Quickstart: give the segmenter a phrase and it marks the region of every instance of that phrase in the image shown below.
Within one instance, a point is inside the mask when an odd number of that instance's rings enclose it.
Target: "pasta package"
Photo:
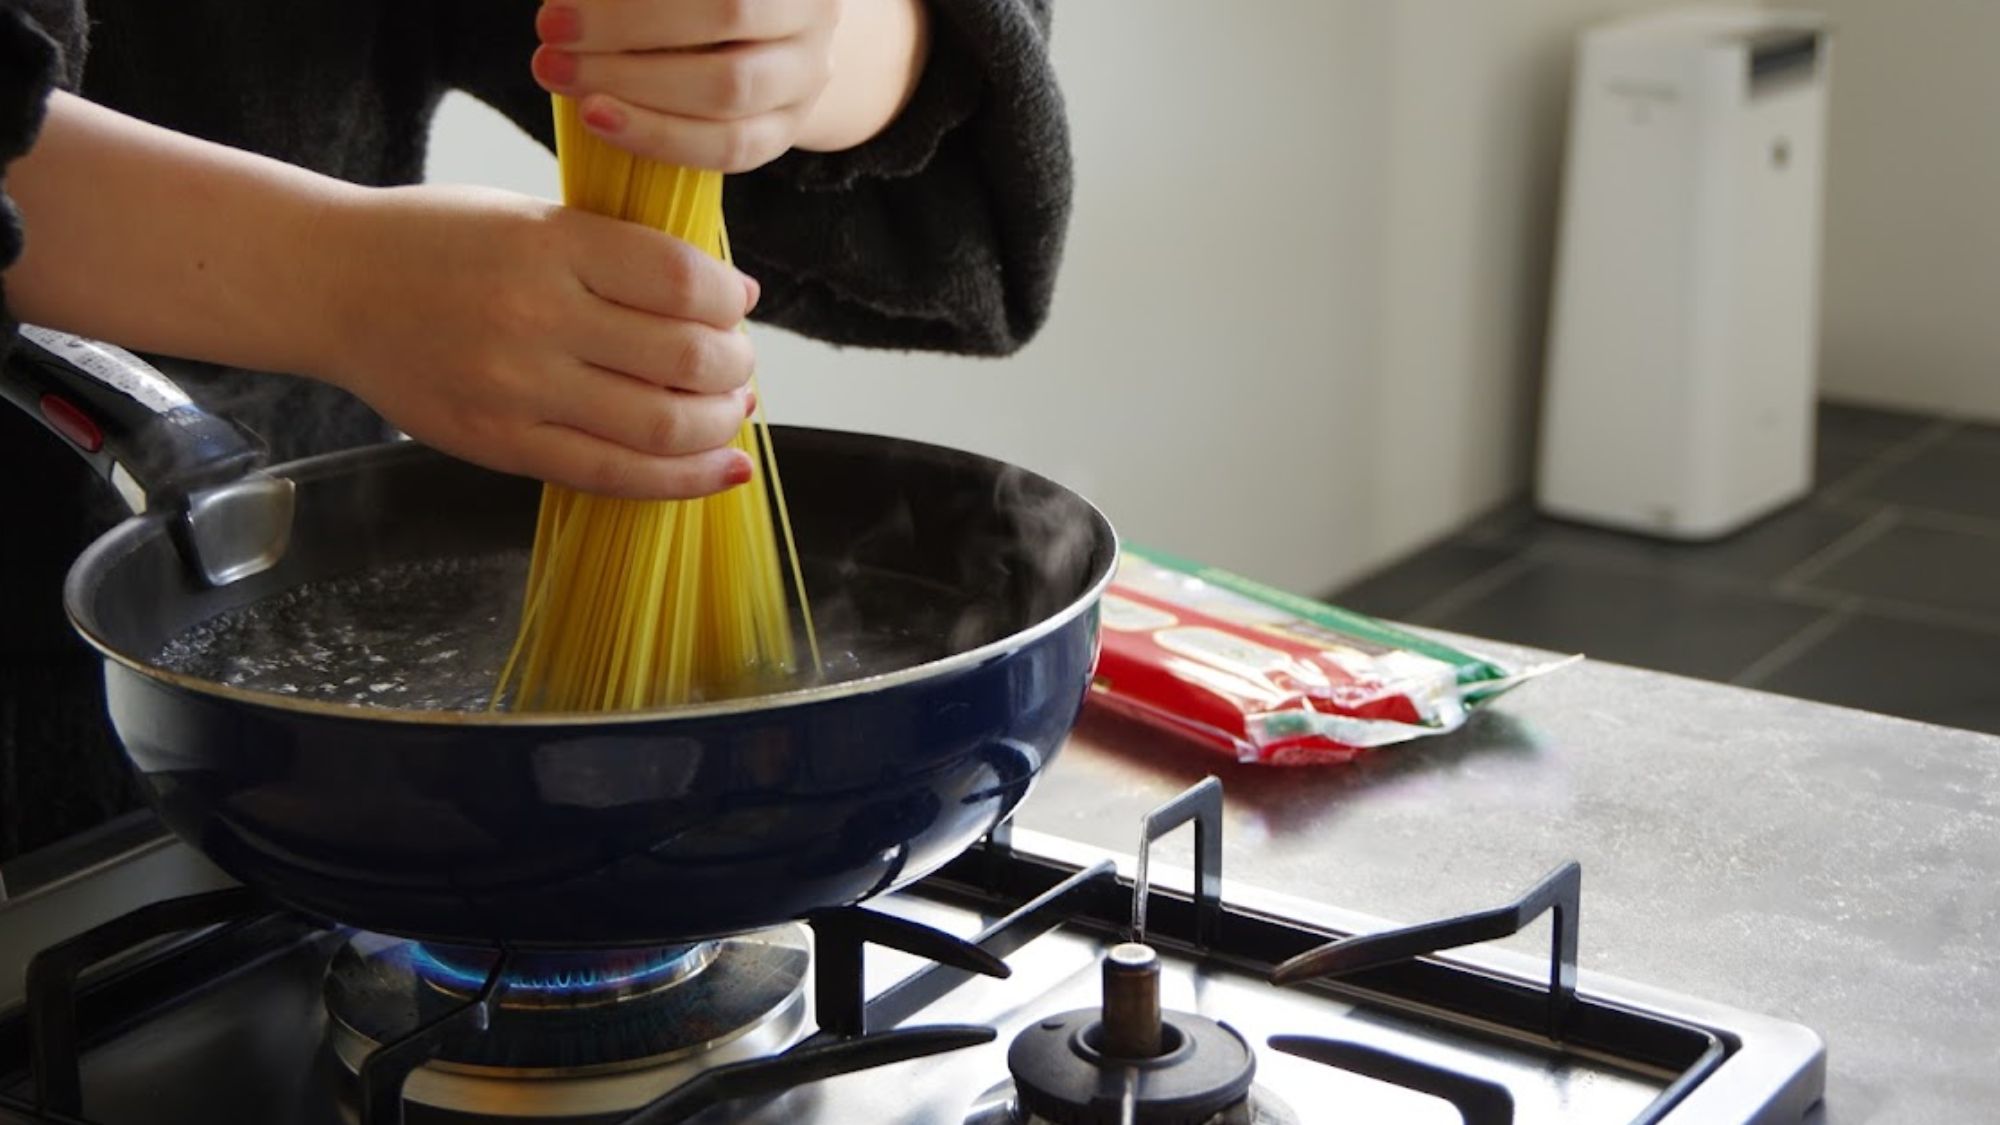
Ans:
[[[1126,543],[1117,575],[1101,603],[1101,650],[1090,705],[1179,734],[1250,764],[1305,765],[1346,762],[1369,750],[1456,730],[1472,710],[1523,682],[1578,658],[1517,670],[1358,614],[1265,586],[1252,580]]]

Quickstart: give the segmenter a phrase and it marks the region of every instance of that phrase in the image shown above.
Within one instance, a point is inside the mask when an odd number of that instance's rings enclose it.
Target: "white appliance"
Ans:
[[[1579,41],[1556,269],[1537,481],[1539,506],[1552,515],[1680,539],[1722,537],[1807,492],[1812,474],[1824,140],[1830,57],[1827,24],[1812,12],[1708,8],[1671,10],[1588,29]]]

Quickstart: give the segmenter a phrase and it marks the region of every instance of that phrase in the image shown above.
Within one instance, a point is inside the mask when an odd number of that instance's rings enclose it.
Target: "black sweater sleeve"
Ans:
[[[1017,350],[1035,334],[1047,318],[1065,237],[1072,182],[1068,133],[1048,52],[1049,0],[931,0],[932,52],[911,103],[879,137],[853,150],[830,154],[793,153],[756,172],[730,177],[726,197],[733,247],[744,268],[765,284],[759,318],[834,343],[999,355]],[[545,145],[553,144],[549,101],[528,75],[536,0],[453,0],[437,37],[445,80],[496,107]]]
[[[5,193],[5,171],[32,146],[43,120],[47,98],[56,86],[71,86],[80,69],[84,45],[83,0],[0,0],[0,272],[13,264],[22,252],[24,234],[20,214]],[[0,356],[12,337],[15,322],[5,311],[4,274],[0,274]]]

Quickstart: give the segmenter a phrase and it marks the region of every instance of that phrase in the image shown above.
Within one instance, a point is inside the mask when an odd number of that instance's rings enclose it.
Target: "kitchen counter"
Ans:
[[[1286,769],[1247,766],[1116,719],[1088,715],[1016,820],[1022,826],[1132,853],[1140,815],[1211,772],[1225,785],[1224,877],[1404,923],[1498,905],[1566,859],[1582,862],[1581,967],[1802,1023],[1828,1041],[1828,1099],[1817,1121],[1829,1123],[2000,1121],[2000,739],[1606,664],[1583,663],[1521,688],[1454,735],[1381,751],[1353,766]],[[1158,846],[1163,861],[1189,864],[1191,834],[1183,830]],[[1506,944],[1527,952],[1546,951],[1546,919]],[[1475,648],[1517,662],[1535,657],[1504,646]]]

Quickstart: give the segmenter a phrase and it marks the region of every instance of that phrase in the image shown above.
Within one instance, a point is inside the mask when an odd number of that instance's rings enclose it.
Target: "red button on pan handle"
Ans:
[[[44,394],[39,401],[39,409],[49,425],[66,439],[89,454],[99,452],[103,444],[103,434],[94,420],[80,408],[67,400],[54,394]]]

